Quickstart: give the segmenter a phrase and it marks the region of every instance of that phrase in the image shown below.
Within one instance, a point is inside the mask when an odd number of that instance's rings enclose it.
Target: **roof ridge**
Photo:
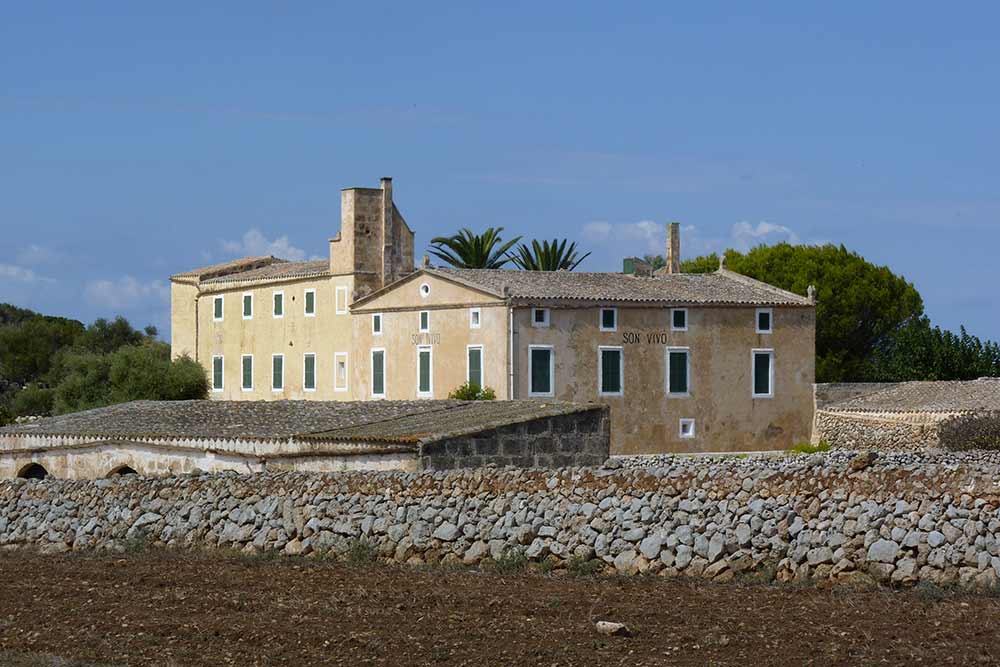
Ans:
[[[792,299],[800,300],[804,303],[812,303],[808,297],[796,293],[776,286],[771,284],[728,269],[720,268],[715,272],[716,274],[747,285],[767,290]]]

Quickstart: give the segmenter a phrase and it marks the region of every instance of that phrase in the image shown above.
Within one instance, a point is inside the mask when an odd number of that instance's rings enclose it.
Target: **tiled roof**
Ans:
[[[174,279],[181,279],[190,278],[203,280],[220,276],[235,274],[256,269],[276,263],[281,263],[286,261],[272,256],[251,256],[195,269],[170,276]]]
[[[603,273],[462,269],[435,268],[425,270],[430,274],[453,280],[498,296],[524,300],[569,300],[603,302],[653,302],[687,304],[782,305],[811,306],[812,302],[807,298],[727,270],[700,274],[689,273],[669,274],[653,277],[641,277],[618,273]]]
[[[0,428],[0,444],[6,436],[73,436],[100,439],[157,438],[169,439],[284,440],[292,438],[345,442],[384,442],[413,443],[474,432],[542,417],[594,409],[597,405],[534,401],[467,402],[446,400],[392,401],[238,401],[194,400],[190,401],[136,401],[43,419],[29,423]]]
[[[985,378],[973,381],[925,381],[900,383],[885,389],[828,406],[823,409],[842,412],[936,413],[1000,411],[1000,378]]]
[[[329,274],[329,259],[298,262],[290,262],[283,260],[278,260],[272,264],[236,273],[232,273],[202,280],[202,284],[210,284],[291,278],[324,275]]]

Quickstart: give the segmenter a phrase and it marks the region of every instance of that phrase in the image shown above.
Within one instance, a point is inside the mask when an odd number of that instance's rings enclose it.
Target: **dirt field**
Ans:
[[[964,665],[1000,663],[1000,600],[994,597],[910,592],[823,590],[760,585],[710,584],[682,579],[554,576],[537,573],[498,574],[456,570],[358,566],[300,559],[263,560],[149,551],[129,557],[0,555],[0,664],[22,667],[86,667],[112,665],[630,665]],[[625,622],[634,632],[633,638],[603,637],[592,629],[595,619]]]

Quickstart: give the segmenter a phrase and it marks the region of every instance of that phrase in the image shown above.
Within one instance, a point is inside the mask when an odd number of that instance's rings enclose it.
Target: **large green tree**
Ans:
[[[445,237],[436,237],[431,240],[430,253],[452,267],[468,269],[500,269],[512,259],[506,253],[520,240],[520,236],[506,242],[502,240],[503,227],[495,229],[491,227],[482,234],[475,234],[465,227],[456,235]]]
[[[576,247],[576,242],[567,245],[568,241],[555,239],[551,243],[546,240],[540,243],[536,240],[532,241],[530,245],[520,244],[512,258],[513,262],[522,270],[541,271],[573,270],[592,253],[588,252],[580,257]]]

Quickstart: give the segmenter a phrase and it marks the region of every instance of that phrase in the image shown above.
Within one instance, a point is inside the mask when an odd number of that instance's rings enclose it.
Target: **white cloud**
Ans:
[[[235,241],[221,241],[223,251],[234,256],[263,256],[272,255],[276,257],[293,261],[303,261],[307,255],[305,251],[292,245],[287,236],[282,236],[273,240],[269,240],[257,229],[251,229],[243,235],[242,239]]]
[[[170,303],[170,288],[165,282],[158,280],[142,282],[131,276],[126,275],[116,280],[98,280],[89,282],[84,289],[84,295],[89,302],[97,306],[112,309],[120,309],[158,302],[163,303]]]
[[[37,283],[54,283],[55,280],[38,274],[32,270],[21,266],[10,264],[0,263],[0,281],[6,281],[30,284]]]
[[[634,223],[621,223],[593,222],[585,224],[582,230],[584,240],[595,242],[627,242],[636,248],[632,254],[640,254],[662,252],[665,246],[666,232],[666,226],[649,220],[642,220]]]
[[[729,247],[742,251],[746,251],[759,244],[773,244],[783,242],[794,244],[800,243],[800,237],[788,227],[763,221],[754,226],[750,222],[743,221],[732,225],[730,237],[731,243]]]

